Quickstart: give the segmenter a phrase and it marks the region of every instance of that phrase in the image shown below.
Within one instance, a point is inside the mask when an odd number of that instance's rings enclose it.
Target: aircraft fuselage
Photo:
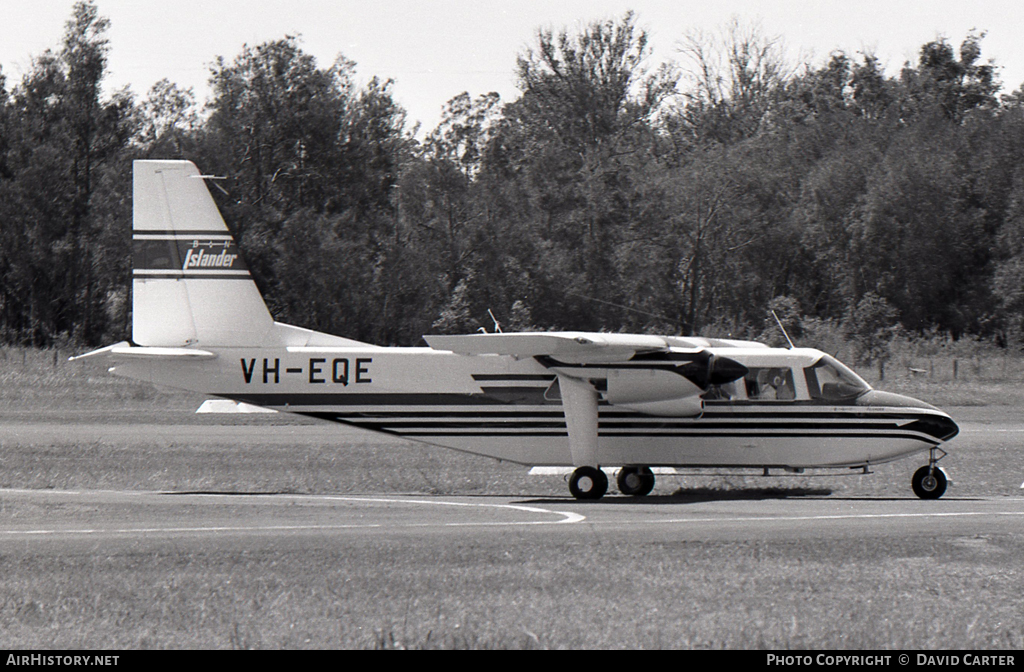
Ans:
[[[422,442],[527,465],[574,466],[555,364],[504,355],[463,355],[426,348],[295,348],[213,348],[216,357],[186,361],[138,360],[116,364],[113,373],[204,392],[260,406],[329,420]],[[853,390],[843,399],[815,398],[808,372],[824,353],[806,349],[796,351],[764,348],[715,350],[748,368],[748,375],[704,395],[697,416],[674,417],[644,413],[613,404],[602,395],[598,403],[598,463],[608,465],[690,466],[851,467],[882,463],[934,447],[956,434],[956,426],[948,415],[921,401],[868,389]],[[653,372],[671,370],[678,362],[654,356],[616,366],[595,365],[585,374],[600,390],[611,375],[628,375],[642,380]],[[764,378],[767,370],[776,380]]]

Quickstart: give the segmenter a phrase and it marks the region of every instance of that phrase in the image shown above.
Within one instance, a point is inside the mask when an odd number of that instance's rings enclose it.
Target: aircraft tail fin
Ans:
[[[214,346],[256,346],[262,344],[274,328],[274,322],[225,223],[196,166],[188,161],[164,161],[140,160],[133,163],[133,312],[132,339],[138,345],[155,347]]]

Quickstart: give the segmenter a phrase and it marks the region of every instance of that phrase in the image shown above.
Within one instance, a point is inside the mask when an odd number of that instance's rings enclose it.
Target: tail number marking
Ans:
[[[309,358],[308,370],[302,367],[289,367],[282,370],[286,374],[301,374],[308,371],[308,382],[312,384],[340,384],[347,387],[351,383],[356,384],[373,383],[369,373],[373,358],[356,358],[352,361],[348,358],[335,358],[328,364],[327,358]],[[282,368],[279,358],[270,359],[262,358],[262,382],[277,384],[281,381]],[[252,384],[257,368],[257,359],[253,358],[248,359],[240,358],[243,379],[246,384]]]

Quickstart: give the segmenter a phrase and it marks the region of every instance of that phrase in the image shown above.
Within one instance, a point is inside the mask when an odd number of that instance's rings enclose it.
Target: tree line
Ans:
[[[869,344],[895,332],[982,336],[1006,345],[1020,346],[1024,295],[1024,91],[1004,95],[995,64],[981,57],[983,34],[971,33],[956,47],[943,38],[928,43],[895,75],[886,74],[872,55],[833,52],[823,65],[787,63],[781,43],[737,22],[715,35],[694,31],[677,41],[677,61],[651,68],[649,36],[632,13],[570,31],[541,30],[515,59],[519,97],[461,94],[447,103],[439,126],[421,135],[394,99],[391,80],[357,83],[356,64],[342,57],[324,67],[290,35],[211,63],[209,101],[165,79],[139,100],[128,88],[103,96],[109,24],[93,2],[78,2],[58,46],[37,57],[19,82],[0,81],[0,335],[4,343],[93,345],[130,336],[131,161],[140,158],[184,158],[225,179],[208,183],[276,319],[375,343],[415,345],[423,333],[491,331],[493,314],[504,330],[557,328],[740,337],[763,336],[772,308],[795,334],[828,323]]]

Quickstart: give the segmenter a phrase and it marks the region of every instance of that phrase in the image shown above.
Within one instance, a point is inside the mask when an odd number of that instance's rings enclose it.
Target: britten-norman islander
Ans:
[[[809,468],[861,469],[917,454],[928,455],[928,463],[913,474],[912,489],[920,498],[933,499],[943,495],[948,479],[937,463],[959,428],[947,413],[919,400],[874,389],[846,366],[824,352],[808,348],[772,348],[757,342],[706,338],[573,332],[489,333],[424,336],[429,347],[383,347],[274,322],[196,166],[189,161],[135,161],[133,195],[133,339],[73,358],[104,362],[114,374],[313,417],[528,466],[569,467],[569,490],[578,499],[600,499],[608,489],[607,471],[615,474],[619,492],[636,497],[650,493],[656,481],[652,467],[742,467],[797,472]]]

